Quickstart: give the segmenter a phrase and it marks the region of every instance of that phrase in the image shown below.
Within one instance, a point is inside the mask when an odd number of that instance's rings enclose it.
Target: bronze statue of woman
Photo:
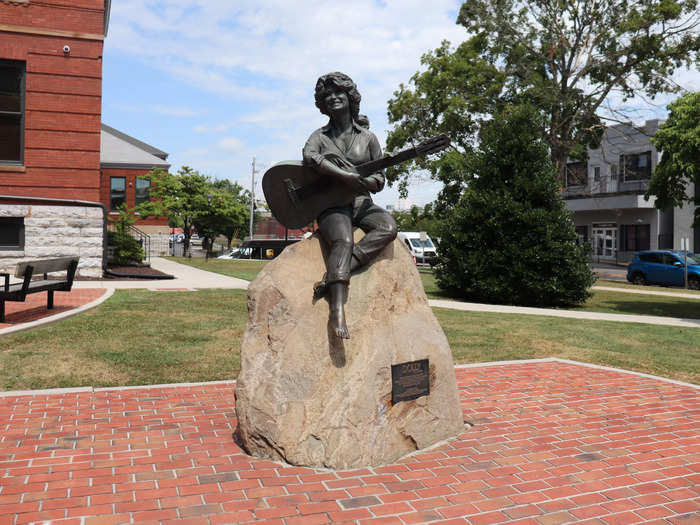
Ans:
[[[376,136],[358,123],[361,96],[351,78],[338,71],[319,77],[315,90],[316,105],[322,113],[329,116],[328,124],[312,133],[303,149],[303,162],[325,176],[332,177],[346,184],[349,192],[348,206],[330,207],[323,211],[317,219],[320,233],[329,250],[324,279],[315,285],[314,294],[318,297],[328,294],[330,306],[330,323],[334,334],[342,338],[350,338],[343,309],[351,272],[369,262],[388,244],[396,238],[397,231],[394,219],[387,211],[373,203],[369,194],[381,191],[386,183],[381,171],[362,178],[353,167],[382,157],[382,151]],[[358,243],[353,243],[353,229],[356,225],[366,233]]]

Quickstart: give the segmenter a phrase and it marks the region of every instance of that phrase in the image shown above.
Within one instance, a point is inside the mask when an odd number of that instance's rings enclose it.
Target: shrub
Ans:
[[[561,187],[550,159],[548,148],[541,135],[541,123],[535,111],[527,107],[507,108],[481,129],[479,149],[470,155],[467,163],[473,175],[455,207],[440,225],[439,261],[435,271],[438,285],[450,294],[473,301],[538,306],[567,306],[585,301],[589,296],[594,277],[588,265],[589,246],[579,246],[573,223],[561,195]]]

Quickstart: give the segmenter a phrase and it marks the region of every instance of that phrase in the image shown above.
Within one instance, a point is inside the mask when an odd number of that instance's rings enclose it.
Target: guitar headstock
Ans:
[[[446,134],[438,134],[423,141],[415,147],[416,153],[420,155],[429,155],[440,151],[450,146],[450,140]]]

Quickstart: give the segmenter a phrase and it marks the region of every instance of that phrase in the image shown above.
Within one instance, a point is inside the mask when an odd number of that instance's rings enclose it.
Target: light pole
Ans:
[[[207,231],[207,245],[205,251],[205,262],[209,262],[208,261],[211,245],[214,240],[210,238],[211,232],[210,230],[208,233]],[[207,196],[208,207],[208,211],[211,218],[211,207],[212,197],[213,197],[211,193],[208,193]]]
[[[256,160],[253,156],[252,167],[252,174],[251,197],[250,209],[249,226],[249,237],[252,242],[253,236],[253,225],[254,213],[255,191],[255,184],[256,164]]]

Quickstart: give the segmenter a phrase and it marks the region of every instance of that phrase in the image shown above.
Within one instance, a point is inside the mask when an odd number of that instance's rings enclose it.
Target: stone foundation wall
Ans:
[[[71,256],[80,256],[77,275],[81,276],[102,277],[103,241],[103,209],[96,207],[29,205],[11,205],[1,204],[0,209],[0,217],[24,217],[24,248],[20,250],[0,250],[0,271],[13,273],[16,263],[29,260]]]

